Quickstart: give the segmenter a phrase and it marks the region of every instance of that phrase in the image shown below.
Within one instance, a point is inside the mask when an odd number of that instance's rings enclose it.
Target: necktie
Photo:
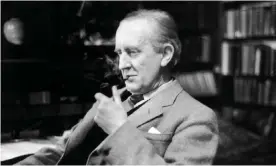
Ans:
[[[142,94],[137,94],[139,95],[131,95],[130,98],[131,103],[132,101],[133,106],[144,99]]]
[[[134,107],[134,105],[143,100],[143,98],[144,100],[143,95],[139,94],[141,95],[131,95],[129,99],[130,102],[133,107]],[[130,115],[138,109],[141,105],[135,108],[133,108],[129,111],[128,111],[127,115],[128,113],[128,117]]]

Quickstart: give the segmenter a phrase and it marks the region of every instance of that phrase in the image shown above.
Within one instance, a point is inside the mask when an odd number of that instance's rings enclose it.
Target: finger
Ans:
[[[95,97],[96,100],[102,102],[103,101],[107,101],[111,99],[101,93],[96,93],[94,97]]]
[[[112,86],[112,92],[115,103],[120,104],[121,103],[121,99],[120,96],[119,91],[118,91],[116,86]]]
[[[120,89],[118,89],[118,92],[120,96],[128,89],[125,87],[124,87]]]

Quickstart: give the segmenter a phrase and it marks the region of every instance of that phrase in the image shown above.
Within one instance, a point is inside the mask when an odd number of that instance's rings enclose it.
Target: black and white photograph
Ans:
[[[79,0],[77,1],[1,1],[1,146],[0,151],[1,165],[276,165],[276,88],[276,1],[101,1]]]

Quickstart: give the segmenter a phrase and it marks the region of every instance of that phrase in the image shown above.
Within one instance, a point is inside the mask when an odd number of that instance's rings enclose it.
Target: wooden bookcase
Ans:
[[[221,29],[222,27],[221,38],[220,79],[220,87],[222,99],[222,112],[225,118],[248,127],[263,136],[270,136],[275,128],[276,92],[276,2],[223,2],[222,4]]]

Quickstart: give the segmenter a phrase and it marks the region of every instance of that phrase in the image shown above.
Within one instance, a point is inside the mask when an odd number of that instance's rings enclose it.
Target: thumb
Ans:
[[[101,93],[96,93],[95,96],[94,96],[97,101],[103,101],[110,100],[108,97]]]
[[[120,104],[121,104],[122,100],[121,102],[121,98],[116,86],[112,86],[112,92],[115,103]]]

